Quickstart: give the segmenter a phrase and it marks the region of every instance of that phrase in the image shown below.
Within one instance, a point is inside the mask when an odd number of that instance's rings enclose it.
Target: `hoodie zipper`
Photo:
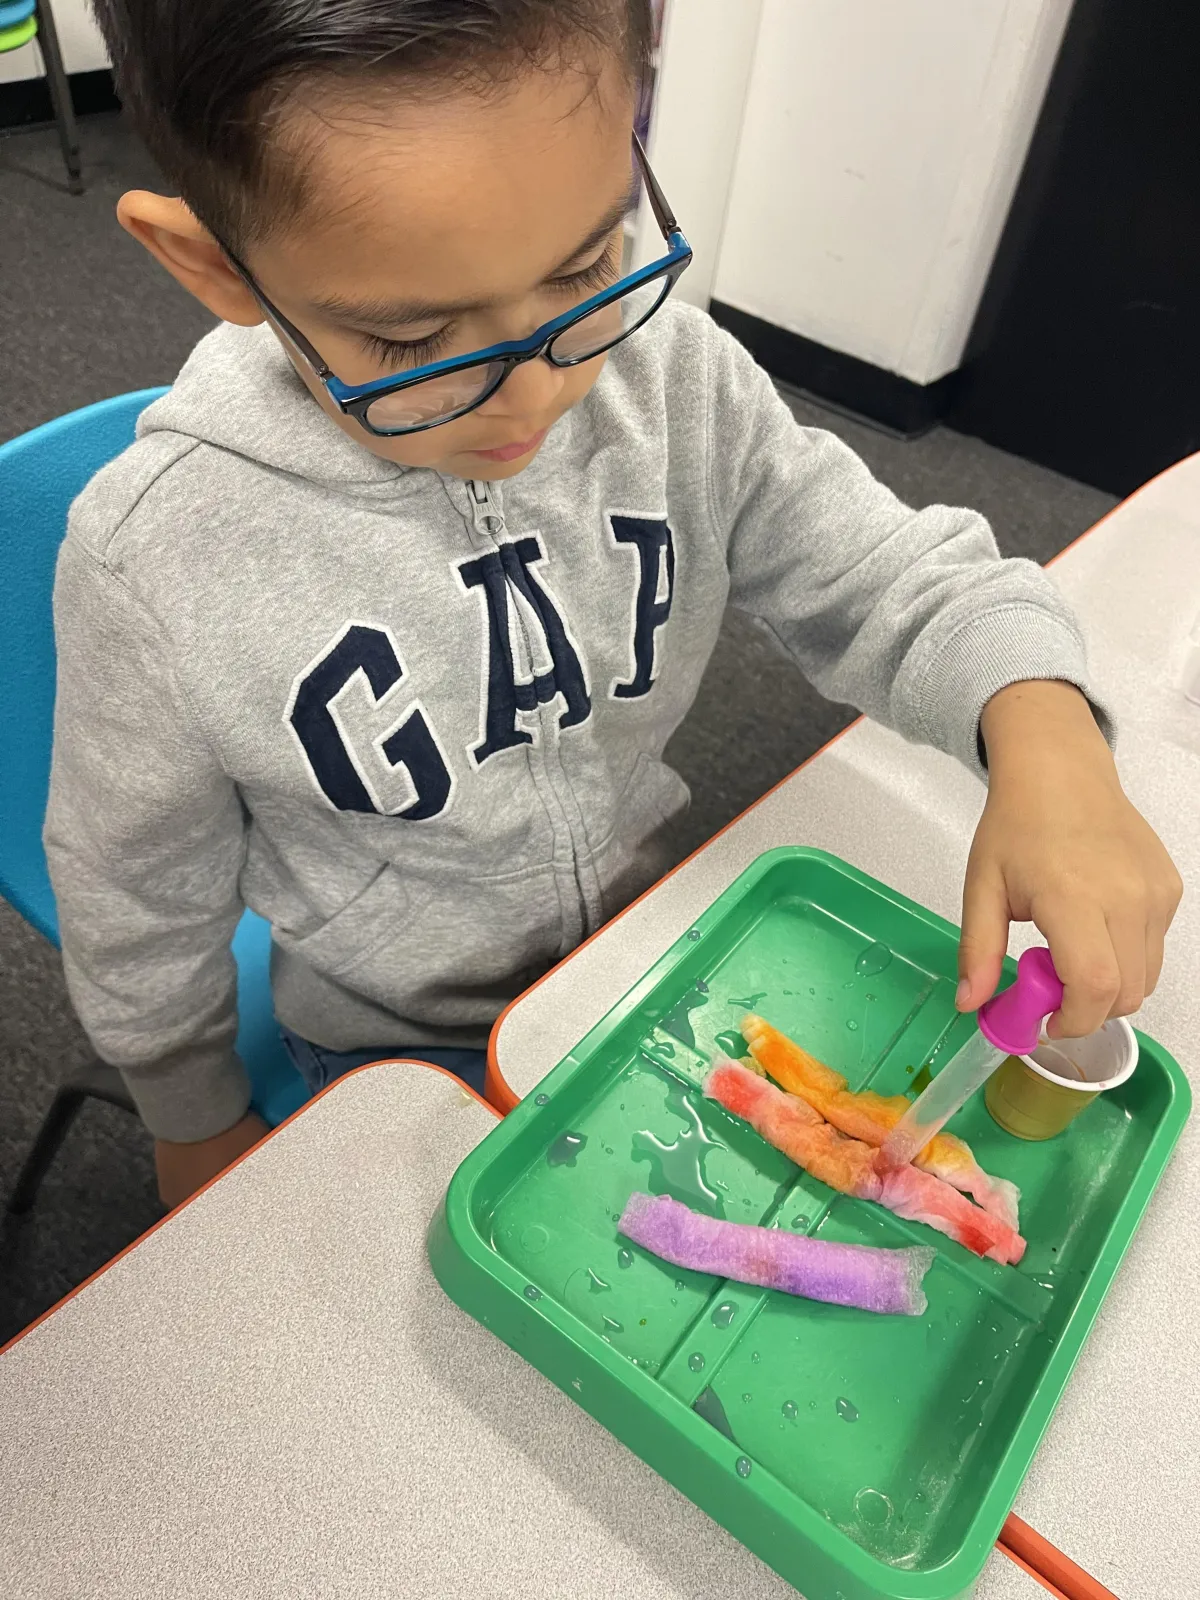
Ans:
[[[471,502],[475,530],[484,539],[494,543],[506,532],[504,516],[492,498],[490,483],[483,480],[468,480],[468,490]]]
[[[546,719],[554,716],[552,700],[539,715],[544,727],[536,744],[526,747],[531,779],[550,817],[554,834],[564,833],[570,849],[572,904],[570,916],[560,891],[564,914],[564,954],[598,926],[601,917],[598,882],[594,886],[594,895],[588,896],[583,878],[595,879],[595,868],[582,868],[580,843],[586,844],[582,813],[562,765],[552,730],[546,727]],[[491,484],[484,480],[466,480],[476,538],[493,548],[508,536],[504,513],[493,495]],[[524,675],[533,673],[534,649],[519,600],[509,583],[510,604],[517,626],[510,629],[511,648],[522,647],[525,659],[512,665]],[[580,838],[571,822],[571,808],[579,820]],[[570,808],[559,791],[560,782],[570,795]],[[552,762],[557,765],[559,778],[556,784],[550,770]]]

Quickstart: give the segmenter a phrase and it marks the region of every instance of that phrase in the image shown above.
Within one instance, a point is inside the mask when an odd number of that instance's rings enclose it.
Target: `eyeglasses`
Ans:
[[[519,364],[543,357],[557,368],[569,368],[599,356],[640,328],[661,306],[693,255],[655,178],[636,133],[632,146],[653,213],[669,252],[540,327],[523,340],[501,343],[472,353],[424,365],[405,373],[351,386],[337,377],[305,336],[273,305],[238,259],[226,249],[226,255],[266,313],[302,355],[337,407],[375,437],[390,437],[424,431],[459,418],[487,401]]]

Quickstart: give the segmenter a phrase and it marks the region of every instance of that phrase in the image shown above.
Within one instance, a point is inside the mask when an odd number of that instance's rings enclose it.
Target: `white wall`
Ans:
[[[50,0],[67,72],[81,72],[99,69],[108,65],[103,42],[84,0]],[[0,83],[41,76],[43,71],[41,56],[34,42],[15,51],[0,54]]]
[[[712,295],[786,329],[925,384],[959,365],[1071,6],[1071,0],[764,0]],[[695,8],[702,0],[673,0],[676,11]],[[689,213],[676,201],[685,232]]]
[[[754,59],[762,0],[668,0],[648,152],[654,170],[694,251],[693,261],[674,292],[681,298],[705,307],[712,296],[732,176]],[[642,205],[634,259],[640,264],[662,254],[662,240],[647,206]]]

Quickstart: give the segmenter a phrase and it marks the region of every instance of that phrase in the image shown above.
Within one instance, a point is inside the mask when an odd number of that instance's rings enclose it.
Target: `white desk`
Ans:
[[[461,1600],[612,1600],[704,1600],[719,1593],[747,1600],[795,1600],[795,1592],[509,1350],[445,1298],[426,1263],[424,1231],[458,1163],[493,1124],[493,1114],[442,1075],[412,1064],[381,1064],[348,1076],[0,1357],[0,1594],[7,1600]],[[1041,1589],[999,1555],[996,1600],[1035,1600]]]
[[[1193,1118],[1105,1307],[1014,1509],[1125,1600],[1189,1600],[1200,1594],[1200,1537],[1190,1531],[1200,1443],[1200,1397],[1194,1377],[1200,1314],[1200,1264],[1194,1243],[1200,1207],[1200,1134]],[[957,922],[968,847],[984,800],[982,786],[953,760],[859,721],[528,993],[503,1018],[494,1037],[495,1065],[516,1094],[525,1095],[760,852],[786,842],[827,848]],[[1113,704],[1120,726],[1119,763],[1126,789],[1166,843],[1189,887],[1170,939],[1162,981],[1138,1018],[1196,1078],[1200,1018],[1200,708],[1184,700],[1177,687],[1189,632],[1200,610],[1200,460],[1197,454],[1127,500],[1054,563],[1054,576],[1084,622],[1097,684]],[[979,1600],[999,1600],[1001,1573],[994,1560],[979,1588]],[[1013,949],[1038,940],[1036,930],[1017,928]]]

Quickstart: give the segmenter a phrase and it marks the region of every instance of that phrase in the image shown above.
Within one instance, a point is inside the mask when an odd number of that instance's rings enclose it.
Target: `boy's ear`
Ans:
[[[240,276],[232,269],[219,245],[182,200],[143,191],[131,191],[123,195],[117,205],[117,220],[191,293],[220,319],[245,326],[261,323],[265,316]]]

